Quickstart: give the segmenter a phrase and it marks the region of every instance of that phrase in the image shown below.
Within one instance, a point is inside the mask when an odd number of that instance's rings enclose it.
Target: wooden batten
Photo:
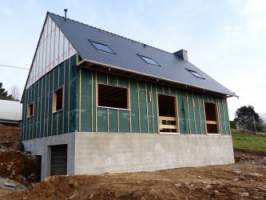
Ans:
[[[96,64],[91,62],[84,59],[83,60],[79,62],[79,66],[81,67],[90,69],[96,71],[110,74],[115,75],[127,77],[127,78],[132,79],[143,81],[148,81],[152,83],[159,84],[160,84],[167,87],[172,87],[181,90],[181,91],[194,92],[197,94],[209,95],[214,96],[225,98],[226,98],[226,95],[221,94],[195,87],[181,84],[174,83],[170,81],[165,80],[161,80],[157,78],[152,77],[141,74],[134,73],[114,68],[111,67],[107,65],[101,64]]]
[[[204,128],[207,130],[206,124],[215,124],[215,121],[205,121],[204,102],[215,102],[217,105],[217,122],[220,133],[230,134],[226,124],[226,102],[224,97],[212,96],[208,98],[209,95],[179,89],[173,85],[169,84],[165,84],[161,81],[154,81],[151,79],[142,79],[144,76],[137,76],[130,73],[120,73],[120,71],[109,70],[108,67],[96,69],[96,65],[85,66],[87,62],[82,63],[79,67],[75,66],[78,57],[73,56],[72,59],[63,63],[63,70],[54,69],[45,76],[45,80],[33,87],[26,89],[24,102],[27,104],[35,101],[43,92],[46,97],[42,103],[38,102],[36,109],[44,113],[46,122],[40,126],[36,123],[44,118],[40,115],[38,118],[24,120],[25,126],[23,128],[23,138],[28,139],[38,137],[44,137],[56,134],[65,133],[76,130],[81,131],[89,131],[96,132],[100,131],[113,132],[129,132],[152,133],[160,133],[160,129],[171,129],[176,131],[170,131],[171,134],[175,133],[186,134],[205,133]],[[98,84],[101,79],[100,75],[107,78],[107,85],[114,85],[128,88],[128,107],[132,109],[115,109],[115,112],[111,111],[112,108],[97,108],[98,104]],[[167,123],[163,125],[161,116],[159,116],[158,102],[157,98],[159,94],[173,96],[176,110],[175,119],[166,119],[169,121],[175,121],[175,124]],[[66,103],[62,112],[53,115],[51,111],[54,110],[53,99],[53,93],[61,84],[63,82],[64,91],[63,95],[67,95],[64,99],[64,104]],[[105,118],[107,113],[107,119],[102,119],[98,111],[102,110]],[[77,97],[71,97],[72,93],[71,88],[75,89]],[[40,107],[43,103],[46,104],[44,109]],[[84,125],[87,119],[91,123]],[[39,130],[45,130],[45,132],[38,133]],[[87,87],[88,92],[83,94]],[[62,126],[67,128],[61,130]],[[117,120],[110,117],[117,117]],[[72,120],[76,120],[72,125]],[[30,128],[34,125],[34,129]],[[45,129],[41,128],[45,125]],[[62,116],[58,114],[63,113]],[[64,124],[63,126],[61,120]]]

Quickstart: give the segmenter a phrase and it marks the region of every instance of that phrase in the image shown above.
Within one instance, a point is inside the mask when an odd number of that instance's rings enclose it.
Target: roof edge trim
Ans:
[[[131,72],[132,73],[141,75],[146,76],[157,79],[170,82],[179,84],[184,86],[188,86],[205,91],[213,92],[219,94],[223,95],[227,97],[231,97],[236,96],[235,93],[223,93],[211,90],[205,89],[207,88],[198,87],[186,84],[179,82],[174,81],[170,79],[163,78],[149,74],[145,73],[141,73],[134,70],[127,69],[117,66],[107,64],[88,59],[83,59],[78,62],[78,66],[86,62],[96,64],[103,66],[109,67],[123,71]]]

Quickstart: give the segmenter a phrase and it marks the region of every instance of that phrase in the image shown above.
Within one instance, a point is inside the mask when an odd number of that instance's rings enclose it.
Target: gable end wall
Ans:
[[[22,100],[23,104],[22,136],[22,140],[27,140],[37,138],[50,136],[54,135],[58,135],[64,133],[74,132],[76,129],[76,121],[77,116],[76,112],[77,102],[77,77],[76,56],[72,56],[72,57],[66,60],[57,66],[37,81],[24,91],[24,95]],[[63,110],[52,114],[52,99],[53,93],[56,89],[62,87],[63,87],[64,95]],[[33,117],[29,118],[27,116],[27,105],[33,102],[34,108],[34,113]]]

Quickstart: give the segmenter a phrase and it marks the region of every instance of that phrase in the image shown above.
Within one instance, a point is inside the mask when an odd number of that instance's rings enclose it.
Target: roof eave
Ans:
[[[232,97],[239,97],[234,93],[223,93],[216,91],[209,90],[205,88],[198,87],[191,85],[186,84],[179,82],[178,82],[168,79],[155,76],[154,75],[141,73],[137,71],[127,69],[117,66],[112,65],[103,63],[96,61],[84,58],[84,60],[81,55],[78,55],[79,61],[78,59],[77,65],[79,66],[85,63],[93,64],[102,66],[112,68],[118,70],[127,72],[132,73],[138,75],[144,76],[156,79],[163,81],[171,82],[172,83],[182,85],[185,87],[189,87],[197,89],[203,91],[214,93],[218,94],[227,98]]]

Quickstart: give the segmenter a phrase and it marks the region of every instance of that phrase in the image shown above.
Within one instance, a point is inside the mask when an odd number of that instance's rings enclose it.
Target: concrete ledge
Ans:
[[[40,155],[42,156],[41,177],[43,179],[48,176],[50,175],[50,151],[49,146],[54,145],[68,144],[67,145],[68,150],[67,155],[68,153],[67,160],[67,171],[68,175],[74,175],[74,163],[75,143],[75,134],[73,133],[66,133],[68,134],[64,134],[52,136],[41,138],[31,139],[33,140],[27,140],[23,141],[24,146],[26,151],[30,151],[33,155]]]
[[[92,133],[80,132],[75,134],[75,174],[100,174],[106,172],[124,172],[145,171],[149,171],[182,167],[202,166],[209,165],[229,164],[234,162],[232,139],[230,135],[166,135],[154,134],[132,133]]]

